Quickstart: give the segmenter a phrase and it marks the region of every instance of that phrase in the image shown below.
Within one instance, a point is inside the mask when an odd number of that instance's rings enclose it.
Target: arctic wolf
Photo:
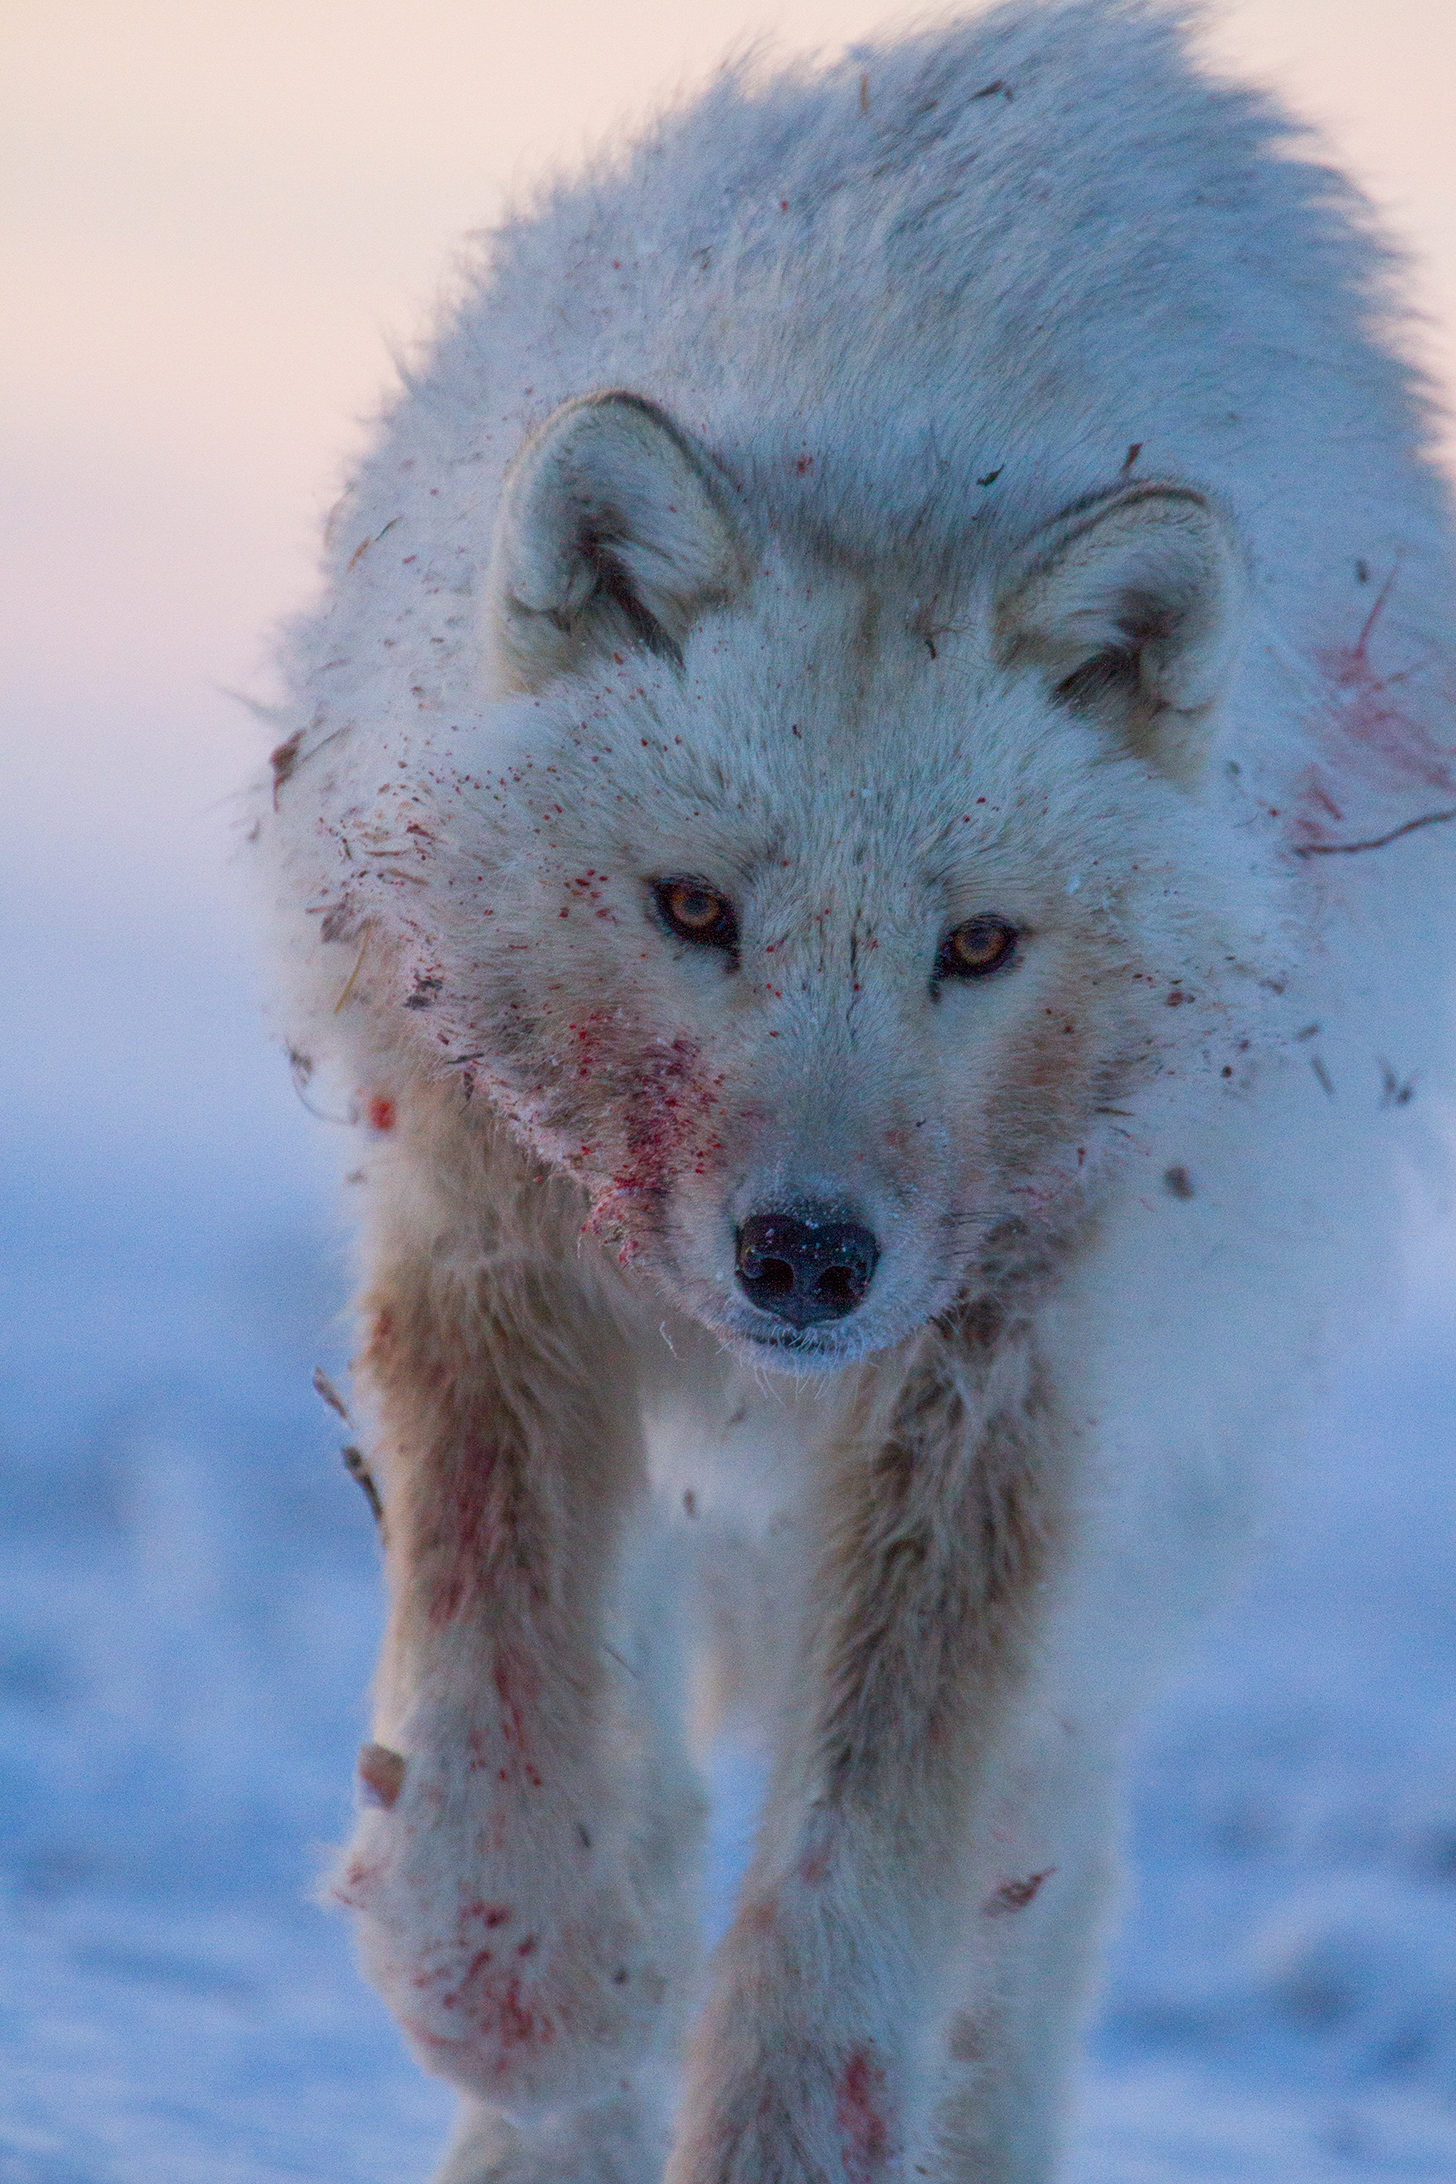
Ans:
[[[1449,509],[1430,458],[1429,397],[1402,354],[1391,263],[1362,203],[1267,100],[1214,79],[1175,12],[1082,0],[1005,10],[777,78],[731,70],[643,142],[500,230],[332,520],[328,601],[290,645],[294,706],[260,822],[286,965],[285,1025],[298,1072],[336,1083],[366,1142],[360,1395],[381,1502],[391,1605],[355,1834],[332,1883],[414,2051],[464,2096],[446,2177],[631,2184],[870,2184],[895,2176],[1032,2184],[1051,2175],[1113,1857],[1120,1733],[1247,1526],[1263,1452],[1279,1448],[1324,1335],[1355,1323],[1385,1279],[1402,1147],[1445,1080],[1456,772]],[[704,1808],[693,1753],[725,1708],[762,1724],[772,1782],[734,1923],[705,1966],[695,1896]]]

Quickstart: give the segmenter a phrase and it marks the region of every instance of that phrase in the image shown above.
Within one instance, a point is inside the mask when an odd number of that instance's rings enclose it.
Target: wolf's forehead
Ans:
[[[837,705],[832,684],[815,690],[735,691],[730,704],[691,707],[660,795],[647,805],[648,821],[665,832],[710,846],[734,869],[825,868],[903,873],[942,861],[946,835],[975,807],[975,764],[965,735],[929,716],[917,718],[903,691],[889,690],[882,706],[857,710]]]
[[[797,570],[761,587],[747,607],[704,618],[680,665],[630,654],[610,659],[588,685],[567,685],[555,700],[512,709],[532,758],[532,779],[558,784],[577,847],[615,844],[648,867],[763,880],[778,894],[775,872],[841,876],[840,899],[858,893],[864,874],[931,886],[965,877],[969,863],[1017,843],[1024,854],[1042,829],[1032,817],[1065,800],[1066,783],[1046,723],[1017,719],[973,599],[952,600],[932,633],[917,627],[915,591]]]
[[[705,688],[716,696],[751,696],[769,716],[792,715],[835,739],[846,757],[882,742],[888,726],[900,721],[932,736],[949,721],[945,701],[948,682],[975,684],[987,664],[989,628],[984,601],[967,591],[932,600],[900,578],[883,582],[792,566],[760,582],[745,610],[724,615],[693,662]],[[934,672],[954,658],[952,674]]]
[[[822,814],[852,801],[887,815],[908,816],[958,792],[984,756],[976,748],[986,738],[989,670],[973,644],[953,661],[935,658],[913,632],[904,599],[867,614],[862,602],[831,595],[831,600],[774,601],[768,614],[729,618],[691,660],[690,683],[683,693],[682,747],[690,759],[777,795],[789,813]]]

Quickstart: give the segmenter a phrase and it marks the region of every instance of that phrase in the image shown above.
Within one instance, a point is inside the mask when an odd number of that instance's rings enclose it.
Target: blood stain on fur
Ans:
[[[544,1781],[532,1758],[522,1687],[528,1679],[522,1667],[503,1652],[497,1655],[493,1671],[493,1680],[501,1708],[501,1730],[503,1742],[515,1769],[531,1787],[540,1789]]]
[[[1026,1877],[1005,1882],[993,1890],[982,1905],[983,1914],[989,1918],[1011,1915],[1025,1908],[1035,1897],[1046,1880],[1055,1873],[1056,1867],[1051,1867]]]
[[[496,1966],[496,1950],[480,1943],[480,1932],[507,1922],[512,1914],[506,1906],[488,1904],[476,1896],[460,1913],[452,1948],[441,1961],[426,1961],[410,1983],[434,2010],[449,2013],[454,2031],[447,2037],[416,2020],[407,2021],[411,2033],[436,2053],[470,2054],[474,2076],[497,2088],[506,2080],[513,2057],[523,2050],[548,2046],[557,2038],[558,2019],[526,1984],[523,1970]],[[529,1957],[537,1950],[536,1936],[527,1936],[515,1953]]]
[[[440,1629],[452,1622],[488,1577],[490,1555],[497,1531],[496,1490],[500,1457],[495,1447],[474,1434],[466,1436],[446,1487],[451,1519],[443,1534],[445,1550],[430,1586],[428,1614],[432,1628]]]
[[[351,1858],[328,1892],[334,1900],[351,1909],[363,1909],[383,1872],[383,1861],[370,1861],[358,1856]]]
[[[396,1122],[396,1105],[393,1099],[383,1095],[374,1095],[369,1098],[366,1107],[366,1117],[369,1127],[378,1134],[387,1134],[394,1129]]]
[[[836,2089],[836,2120],[842,2150],[847,2184],[871,2184],[877,2166],[882,2163],[888,2151],[889,2132],[884,2109],[885,2073],[874,2063],[867,2048],[855,2048],[846,2061]]]
[[[550,2045],[556,2035],[556,2021],[523,1989],[522,1976],[514,1971],[497,1979],[488,1976],[489,1952],[480,1951],[471,1960],[457,1985],[439,1997],[440,2007],[458,2010],[482,2038],[498,2046],[502,2062],[512,2049]]]
[[[428,2049],[443,2057],[468,2055],[487,2087],[500,2088],[507,2082],[511,2064],[522,2051],[550,2046],[556,2038],[557,2022],[523,1988],[521,1975],[513,1972],[504,1978],[490,1976],[489,1952],[476,1952],[458,1982],[437,1997],[438,2008],[458,2013],[455,2021],[465,2029],[453,2036],[443,2035],[414,2019],[403,2020],[412,2036]]]
[[[634,1096],[627,1109],[625,1154],[608,1187],[594,1205],[587,1226],[598,1232],[615,1214],[633,1201],[662,1201],[682,1173],[707,1174],[712,1157],[722,1149],[710,1122],[718,1103],[722,1077],[706,1082],[697,1068],[699,1049],[690,1039],[679,1038],[645,1058],[634,1074]]]
[[[1328,648],[1318,655],[1318,666],[1335,695],[1327,726],[1333,746],[1332,756],[1376,787],[1390,792],[1414,784],[1445,791],[1456,788],[1452,749],[1435,744],[1427,727],[1391,694],[1412,675],[1409,667],[1382,676],[1371,659],[1371,647],[1398,573],[1392,570],[1352,645]],[[1328,791],[1315,801],[1328,801]]]

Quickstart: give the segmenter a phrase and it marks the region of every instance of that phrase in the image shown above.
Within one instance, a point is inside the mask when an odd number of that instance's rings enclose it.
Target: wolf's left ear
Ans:
[[[1006,664],[1028,661],[1043,670],[1056,701],[1099,722],[1171,778],[1186,784],[1197,775],[1211,740],[1218,703],[1238,654],[1246,589],[1244,562],[1230,525],[1202,495],[1191,488],[1149,483],[1060,518],[1030,542],[999,590],[995,611],[996,647]]]
[[[700,613],[731,598],[747,580],[747,563],[728,509],[725,487],[706,455],[654,404],[629,392],[605,391],[569,401],[526,442],[507,477],[490,562],[487,589],[487,635],[495,681],[504,690],[531,691],[582,666],[593,653],[639,646],[680,662],[683,640]]]

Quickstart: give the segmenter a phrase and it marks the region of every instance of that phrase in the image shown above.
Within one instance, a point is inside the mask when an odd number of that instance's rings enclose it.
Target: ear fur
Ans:
[[[503,690],[530,691],[581,666],[592,652],[639,645],[680,663],[683,640],[701,612],[732,597],[747,580],[747,565],[719,478],[707,457],[655,404],[628,392],[608,390],[573,399],[558,409],[524,445],[506,479],[487,582],[488,639],[497,682]]]
[[[1057,701],[1096,719],[1169,777],[1186,784],[1197,775],[1211,741],[1217,705],[1237,656],[1246,583],[1243,559],[1230,525],[1202,494],[1184,485],[1144,483],[1058,519],[1030,543],[998,594],[995,613],[997,651],[1007,664],[1028,660],[1044,669]]]

